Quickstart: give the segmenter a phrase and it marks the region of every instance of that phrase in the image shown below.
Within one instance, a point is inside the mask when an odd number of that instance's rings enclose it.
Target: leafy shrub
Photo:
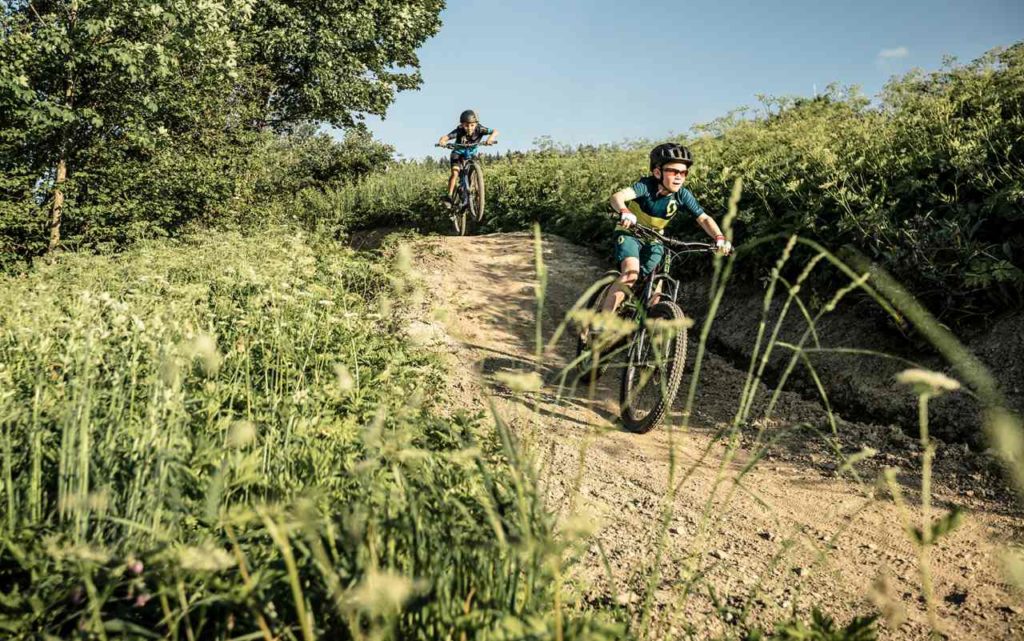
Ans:
[[[884,266],[942,317],[956,321],[1020,305],[1024,291],[1024,70],[1024,42],[1010,48],[995,50],[965,66],[952,65],[932,74],[913,73],[890,82],[876,107],[855,91],[832,87],[816,98],[763,98],[763,113],[737,112],[697,128],[690,143],[698,159],[688,185],[712,216],[724,211],[736,178],[744,182],[736,233],[743,261],[736,267],[754,278],[765,274],[777,258],[777,245],[742,246],[753,238],[798,233],[832,248],[851,243]],[[568,150],[552,147],[532,153],[490,158],[486,163],[488,228],[498,230],[521,229],[538,220],[545,230],[604,250],[613,224],[606,216],[608,195],[646,174],[646,142],[628,145]],[[443,189],[444,173],[434,161],[402,166],[400,176],[368,176],[365,181],[330,194],[337,206],[339,225],[355,227],[446,219],[433,203]],[[699,228],[684,221],[669,229],[679,236],[701,236]]]

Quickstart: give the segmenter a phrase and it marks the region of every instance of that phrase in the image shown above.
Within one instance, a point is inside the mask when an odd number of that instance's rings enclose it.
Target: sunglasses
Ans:
[[[688,174],[689,168],[678,169],[666,167],[662,167],[661,170],[664,176],[670,177],[679,175],[680,176],[685,176]]]

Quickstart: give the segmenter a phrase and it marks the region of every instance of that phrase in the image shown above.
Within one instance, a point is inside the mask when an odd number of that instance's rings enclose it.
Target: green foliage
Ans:
[[[367,130],[360,128],[347,129],[342,140],[317,130],[313,125],[306,125],[289,134],[269,139],[260,156],[254,163],[254,169],[260,172],[253,187],[256,195],[261,200],[292,196],[306,189],[325,191],[356,180],[374,171],[383,171],[392,159],[394,149],[375,140]]]
[[[48,250],[49,209],[56,198],[64,198],[63,217],[55,227],[65,245],[80,248],[118,247],[140,238],[182,233],[192,223],[234,226],[264,224],[270,204],[262,200],[254,212],[246,197],[289,199],[305,188],[320,188],[364,174],[390,157],[390,152],[355,125],[364,113],[383,114],[397,91],[419,86],[415,49],[439,28],[440,0],[308,3],[193,1],[103,3],[92,0],[65,0],[47,3],[9,2],[2,4],[0,56],[0,269]],[[329,122],[349,127],[343,143],[313,133],[310,122]],[[272,139],[271,131],[287,134],[280,140]]]
[[[763,98],[763,113],[736,112],[696,129],[690,143],[697,157],[688,185],[709,214],[721,215],[737,177],[744,181],[735,236],[742,260],[736,267],[755,278],[771,270],[779,248],[770,243],[744,248],[750,239],[796,233],[830,247],[854,245],[884,266],[942,317],[956,322],[1021,304],[1024,289],[1024,75],[1023,43],[991,52],[976,61],[928,75],[916,73],[891,81],[877,107],[856,92],[833,87],[814,99]],[[566,150],[547,142],[541,152],[509,155],[486,162],[488,228],[523,229],[538,220],[546,230],[610,252],[607,196],[646,174],[646,152],[637,145]],[[444,221],[444,214],[432,205],[444,190],[444,174],[433,161],[403,168],[404,193],[392,193],[393,177],[375,177],[332,196],[345,225],[371,225],[383,220]],[[678,236],[701,237],[699,228],[681,217],[669,229]],[[373,192],[386,185],[390,195],[381,199],[348,191]]]
[[[279,128],[287,128],[295,123],[321,121],[347,127],[354,125],[364,113],[383,115],[398,91],[416,88],[421,84],[416,49],[440,28],[440,15],[444,0],[329,0],[325,2],[293,2],[271,0],[250,4],[251,13],[235,35],[243,50],[242,66],[246,75],[253,79],[253,99],[264,106],[262,121]]]
[[[1004,50],[995,50],[968,65],[951,67],[931,74],[913,73],[888,83],[879,108],[871,108],[861,96],[833,88],[813,100],[768,101],[770,116],[720,123],[696,143],[699,155],[694,189],[712,203],[726,197],[734,176],[745,179],[740,232],[747,237],[794,231],[836,247],[849,242],[866,252],[948,317],[961,318],[1020,303],[1024,282],[1024,227],[1020,215],[1024,194],[1024,49],[1024,42]],[[773,257],[761,255],[759,266],[767,266]]]
[[[567,639],[620,639],[622,631],[567,611],[551,612],[562,548],[527,470],[517,468],[509,439],[500,439],[474,416],[442,417],[433,404],[443,371],[433,359],[407,345],[392,299],[406,274],[401,263],[387,275],[366,259],[294,233],[278,230],[248,238],[233,234],[174,243],[144,243],[115,259],[69,254],[25,277],[5,279],[0,296],[0,628],[11,639],[129,634],[138,637],[221,639],[253,634],[262,638],[524,638],[562,624]]]
[[[333,188],[303,190],[290,202],[284,205],[309,229],[316,229],[336,235],[352,230],[384,226],[412,224],[429,229],[451,226],[447,217],[438,206],[439,198],[445,191],[447,173],[442,173],[437,166],[427,167],[417,163],[395,163],[387,166],[385,171],[368,174],[362,179]]]

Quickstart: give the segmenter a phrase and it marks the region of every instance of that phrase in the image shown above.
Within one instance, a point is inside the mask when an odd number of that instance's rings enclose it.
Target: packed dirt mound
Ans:
[[[562,516],[567,528],[591,528],[594,534],[569,580],[582,603],[623,606],[638,621],[649,611],[653,638],[678,639],[688,630],[698,638],[714,636],[739,622],[765,624],[818,605],[844,623],[855,615],[883,612],[882,638],[921,639],[927,635],[927,616],[921,593],[917,554],[901,524],[901,510],[875,481],[883,467],[898,468],[897,481],[910,518],[919,523],[920,448],[899,426],[866,424],[836,418],[835,435],[822,407],[797,393],[782,392],[772,420],[751,420],[736,432],[730,429],[746,373],[711,349],[702,366],[691,425],[684,433],[679,410],[662,426],[643,436],[623,432],[617,423],[617,377],[611,372],[592,394],[558,394],[559,371],[573,358],[573,338],[565,335],[538,359],[537,337],[546,344],[579,294],[607,268],[588,251],[556,237],[544,238],[542,255],[547,271],[544,308],[538,315],[534,241],[529,233],[459,238],[430,237],[415,241],[416,271],[424,280],[435,310],[414,323],[418,339],[448,355],[454,367],[449,399],[453,409],[488,408],[491,400],[533,458],[550,508]],[[962,446],[939,446],[936,459],[934,511],[941,514],[955,504],[971,509],[963,524],[934,547],[931,562],[938,614],[944,630],[954,639],[1010,639],[1024,635],[1021,601],[1002,580],[999,564],[1001,545],[1022,536],[1021,516],[987,457],[966,452]],[[537,392],[514,392],[516,374],[538,371],[546,384]],[[698,329],[692,329],[683,399],[694,368]],[[867,446],[878,452],[851,466],[843,464]],[[773,391],[761,386],[758,408]],[[907,393],[903,401],[913,409],[915,399]]]
[[[813,352],[809,357],[819,375],[833,407],[850,418],[905,426],[911,435],[916,435],[916,406],[907,402],[905,390],[893,385],[894,374],[908,367],[907,361],[957,377],[958,373],[917,336],[901,334],[889,317],[870,298],[851,296],[833,312],[823,315],[814,327],[818,338],[827,347],[878,352],[879,356],[833,352]],[[962,338],[966,345],[989,369],[1000,385],[1011,409],[1024,413],[1024,313],[1008,314],[976,328]],[[765,290],[760,284],[736,282],[731,284],[714,323],[710,338],[717,351],[737,364],[748,362],[762,313]],[[937,398],[931,405],[931,428],[932,434],[948,443],[965,443],[978,451],[987,447],[982,427],[981,410],[974,396],[960,393]],[[708,284],[705,278],[684,284],[684,296],[697,316],[702,316],[707,310]],[[808,327],[804,316],[792,306],[780,329],[780,340],[795,344]],[[801,367],[789,387],[808,398],[819,398],[815,382]],[[786,350],[776,350],[770,358],[769,373],[776,380],[792,353]],[[770,330],[778,314],[782,297],[777,295],[768,316]]]

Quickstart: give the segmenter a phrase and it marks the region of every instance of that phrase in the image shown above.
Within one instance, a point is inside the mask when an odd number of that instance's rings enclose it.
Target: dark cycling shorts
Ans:
[[[619,266],[625,258],[637,258],[640,262],[642,276],[650,275],[662,260],[665,250],[661,243],[641,241],[628,232],[616,232],[615,237],[615,260]]]
[[[467,156],[454,151],[450,155],[450,162],[452,166],[457,166],[461,169],[464,169],[466,163],[473,156]]]

